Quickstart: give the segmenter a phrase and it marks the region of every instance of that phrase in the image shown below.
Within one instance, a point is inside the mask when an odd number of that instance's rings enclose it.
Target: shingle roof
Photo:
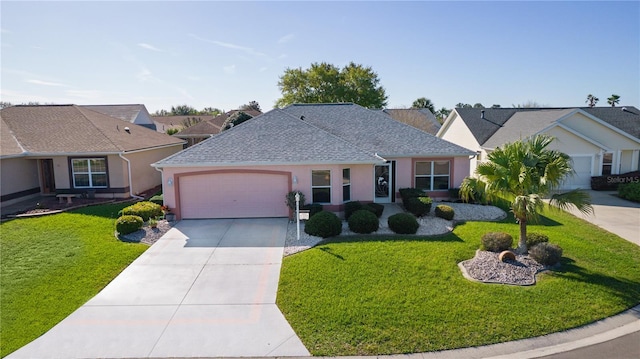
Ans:
[[[584,111],[637,138],[640,139],[640,110],[632,106],[625,106],[621,107],[608,107],[580,108]]]
[[[24,150],[29,154],[99,153],[116,153],[164,146],[181,144],[183,141],[134,124],[127,124],[118,119],[75,105],[49,105],[45,106],[15,106],[3,109],[0,113],[3,121]],[[131,130],[125,132],[125,126]],[[3,134],[3,144],[5,139]]]
[[[160,161],[154,165],[158,167],[185,166],[198,165],[202,166],[213,165],[228,165],[241,164],[250,165],[288,163],[378,163],[382,160],[371,152],[364,151],[338,137],[332,135],[279,109],[275,109],[243,123]]]
[[[490,109],[468,108],[455,108],[456,111],[469,129],[480,145],[483,145],[516,111],[516,109],[508,109],[504,108]],[[485,111],[484,118],[481,118],[483,109]]]
[[[190,117],[202,118],[202,122],[184,129],[175,135],[178,137],[185,136],[183,137],[196,136],[205,136],[219,133],[224,122],[234,113],[242,111],[253,117],[263,114],[261,112],[253,110],[232,110],[214,117],[212,116],[185,116],[185,118]],[[205,117],[211,117],[206,120]]]
[[[385,109],[381,112],[385,113],[397,121],[399,121],[411,126],[415,127],[430,134],[435,135],[441,127],[433,113],[427,109]]]
[[[25,152],[22,148],[17,140],[13,134],[7,123],[1,117],[1,112],[0,114],[0,156],[4,157],[17,156],[22,154]]]
[[[304,120],[355,145],[360,148],[383,157],[448,156],[467,155],[476,153],[467,149],[400,122],[394,120],[380,111],[373,111],[352,103],[341,103],[337,104],[295,104],[282,109],[298,118],[304,115]]]
[[[156,126],[148,112],[143,104],[117,104],[113,105],[84,105],[80,106],[112,117],[117,118],[130,123],[134,123],[151,129],[156,130]]]
[[[564,116],[576,110],[574,109],[558,109],[554,110],[524,111],[517,112],[496,131],[482,146],[486,148],[496,148],[506,143],[516,141],[541,131],[555,122]]]

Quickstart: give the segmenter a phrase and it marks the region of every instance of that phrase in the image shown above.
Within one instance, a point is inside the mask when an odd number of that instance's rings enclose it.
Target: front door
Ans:
[[[42,187],[42,193],[45,194],[54,193],[56,189],[55,187],[54,168],[52,159],[43,159],[39,161],[41,165]]]
[[[391,163],[387,163],[382,165],[374,165],[374,203],[391,203],[392,199],[392,188]]]

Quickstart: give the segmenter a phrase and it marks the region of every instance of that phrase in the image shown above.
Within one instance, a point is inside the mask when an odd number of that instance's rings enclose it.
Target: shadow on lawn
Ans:
[[[615,293],[619,297],[623,299],[629,306],[637,304],[640,297],[640,282],[633,281],[600,274],[586,270],[578,265],[570,258],[563,257],[561,261],[562,264],[560,268],[553,270],[554,275],[568,279],[585,283],[594,284],[607,288]]]
[[[400,235],[356,235],[332,237],[322,240],[318,245],[323,245],[333,243],[351,243],[374,242],[412,242],[416,241],[427,242],[465,242],[459,237],[451,232],[446,234],[431,236]]]
[[[118,212],[124,208],[134,203],[135,202],[128,201],[126,202],[122,202],[110,204],[97,205],[85,207],[67,212],[72,213],[85,215],[102,217],[112,219],[118,218]]]

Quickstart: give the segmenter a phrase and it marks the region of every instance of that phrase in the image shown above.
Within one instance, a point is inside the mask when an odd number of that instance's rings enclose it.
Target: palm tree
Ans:
[[[589,107],[595,107],[595,106],[599,100],[600,99],[596,97],[591,94],[590,93],[587,97],[587,101],[586,99],[585,103],[588,103]]]
[[[429,109],[432,113],[435,113],[435,107],[431,100],[427,98],[423,97],[422,97],[415,100],[412,105],[412,108],[425,108]]]
[[[583,213],[587,214],[592,212],[589,194],[578,189],[563,193],[554,193],[568,176],[574,173],[571,159],[567,154],[546,148],[553,141],[553,137],[545,135],[538,135],[526,141],[520,140],[497,148],[488,155],[488,161],[479,164],[476,169],[475,176],[466,178],[461,185],[461,193],[464,199],[493,199],[504,198],[510,202],[510,208],[519,224],[520,236],[517,252],[523,254],[527,253],[526,238],[527,223],[538,219],[538,213],[544,208],[543,196],[551,195],[550,203],[562,209],[574,206]]]
[[[620,102],[620,96],[615,94],[612,94],[607,100],[608,104],[609,104],[613,107]]]

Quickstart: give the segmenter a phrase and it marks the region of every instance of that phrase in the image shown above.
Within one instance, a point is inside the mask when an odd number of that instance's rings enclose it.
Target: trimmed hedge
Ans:
[[[531,232],[526,234],[526,242],[527,248],[531,248],[536,245],[540,243],[547,242],[549,241],[549,239],[546,235],[534,232]]]
[[[350,217],[348,221],[349,229],[356,233],[364,234],[368,234],[377,231],[379,227],[379,221],[374,213],[366,209],[362,209],[354,212]]]
[[[455,213],[453,208],[447,205],[446,205],[441,204],[436,206],[435,211],[435,215],[440,218],[442,218],[446,220],[453,220]]]
[[[384,209],[384,205],[377,203],[369,203],[363,206],[365,207],[369,207],[365,209],[371,209],[374,214],[375,214],[377,218],[380,218],[382,216]]]
[[[155,195],[149,199],[149,202],[151,202],[162,206],[164,203],[163,198],[163,194],[158,194],[160,195]]]
[[[510,234],[503,232],[488,232],[481,237],[482,245],[485,250],[498,253],[512,248],[513,242],[513,238]]]
[[[398,234],[415,234],[419,228],[419,224],[416,218],[412,215],[408,213],[398,213],[393,215],[388,218],[388,225],[391,230]]]
[[[119,234],[124,235],[134,232],[142,228],[144,221],[140,216],[132,215],[123,215],[116,220],[116,230]]]
[[[344,205],[344,214],[345,220],[348,220],[353,213],[358,210],[361,210],[363,206],[361,202],[356,201],[352,201],[350,202],[346,202]]]
[[[425,196],[419,197],[412,197],[407,200],[407,204],[405,206],[406,209],[417,217],[420,217],[430,212],[432,204],[432,198]]]
[[[140,216],[144,221],[148,221],[150,218],[154,218],[163,216],[162,206],[148,201],[141,201],[143,202],[138,202],[130,206],[124,208],[120,211],[118,213],[119,216],[132,215],[136,216]]]
[[[640,182],[630,183],[620,184],[618,188],[618,193],[619,197],[628,200],[636,202],[640,202]]]
[[[402,188],[398,190],[400,194],[403,204],[404,207],[407,208],[408,202],[410,198],[418,197],[422,197],[426,196],[425,192],[423,190],[415,188]]]
[[[529,256],[539,263],[543,265],[550,266],[554,265],[559,262],[562,256],[563,252],[562,248],[557,245],[546,242],[543,242],[536,245],[529,249]]]
[[[300,209],[309,210],[309,218],[313,217],[316,214],[322,211],[323,211],[323,207],[321,204],[314,203],[310,204],[307,204],[305,205]]]
[[[321,211],[313,216],[306,222],[304,230],[307,234],[324,238],[340,235],[342,229],[342,222],[338,216],[332,212],[326,211]]]

